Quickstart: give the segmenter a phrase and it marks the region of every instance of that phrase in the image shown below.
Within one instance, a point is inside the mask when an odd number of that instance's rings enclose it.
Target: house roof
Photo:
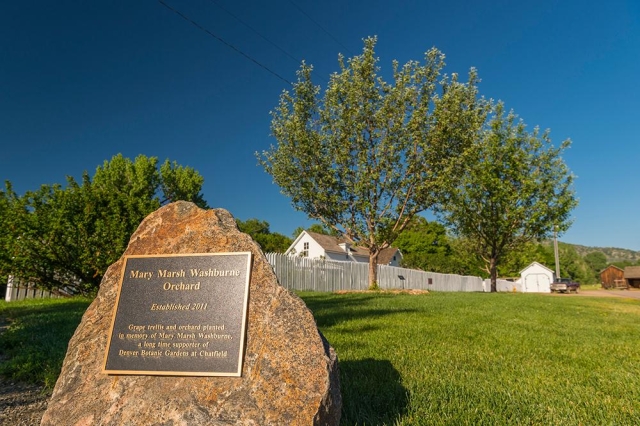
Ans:
[[[393,247],[389,247],[385,249],[384,249],[379,253],[378,258],[378,263],[381,264],[387,265],[392,262],[394,257],[397,253],[400,254],[400,252],[398,248]]]
[[[349,242],[343,237],[338,237],[307,231],[306,231],[308,235],[312,237],[325,251],[339,253],[344,253],[344,250],[340,246],[340,244],[347,243]],[[355,255],[368,257],[369,254],[367,249],[353,245],[350,246],[351,254]]]
[[[632,279],[636,279],[640,278],[640,266],[629,266],[624,268],[624,278],[627,279],[631,278]]]
[[[344,237],[337,237],[308,231],[304,231],[310,236],[327,252],[344,253],[344,251],[340,246],[340,244],[349,243]],[[380,252],[378,256],[378,264],[388,264],[392,261],[394,256],[400,251],[394,247],[388,247]],[[351,254],[355,256],[369,257],[368,249],[354,245],[350,245]]]

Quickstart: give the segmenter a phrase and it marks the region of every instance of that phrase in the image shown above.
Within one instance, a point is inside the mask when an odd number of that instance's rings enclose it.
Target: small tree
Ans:
[[[537,127],[532,133],[527,132],[524,124],[512,111],[505,116],[503,105],[498,104],[488,127],[474,148],[468,152],[469,170],[464,176],[461,183],[440,206],[440,213],[447,224],[451,226],[455,233],[467,239],[476,254],[484,260],[487,273],[491,276],[491,290],[495,292],[498,266],[506,254],[521,247],[527,242],[547,238],[555,230],[561,233],[567,230],[571,223],[569,215],[577,203],[572,185],[573,177],[560,154],[570,145],[570,141],[565,141],[556,149],[551,143],[548,132],[541,133]]]
[[[257,155],[260,163],[285,195],[290,197],[294,207],[342,234],[348,240],[369,250],[369,286],[377,286],[377,258],[380,251],[390,245],[415,214],[431,207],[452,185],[464,165],[460,160],[460,154],[473,142],[485,116],[485,103],[477,98],[475,70],[470,71],[468,84],[459,83],[456,73],[449,77],[441,74],[444,64],[444,55],[435,48],[426,53],[424,66],[413,60],[401,67],[393,61],[393,84],[386,83],[379,75],[378,59],[374,51],[376,38],[369,38],[364,41],[363,53],[346,61],[339,55],[340,72],[332,74],[323,98],[319,100],[320,88],[311,82],[312,68],[303,63],[292,93],[285,91],[281,96],[279,106],[272,113],[271,131],[279,145]]]

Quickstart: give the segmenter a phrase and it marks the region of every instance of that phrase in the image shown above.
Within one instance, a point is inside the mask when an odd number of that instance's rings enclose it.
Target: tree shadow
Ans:
[[[402,384],[401,377],[399,373],[388,360],[380,360],[370,358],[362,360],[339,362],[342,398],[342,412],[341,425],[393,425],[407,411],[408,401],[408,393]]]
[[[71,301],[67,300],[62,303],[52,303],[48,301],[38,306],[37,301],[21,302],[9,302],[3,305],[0,311],[0,323],[3,327],[0,333],[0,376],[15,380],[40,384],[47,384],[52,387],[59,372],[70,340],[90,302],[89,300],[79,299]],[[40,368],[32,368],[35,364]]]
[[[416,309],[402,307],[392,308],[386,307],[382,308],[378,306],[377,301],[386,296],[376,295],[358,295],[350,294],[348,298],[337,295],[324,294],[320,295],[308,295],[302,294],[301,296],[307,306],[312,312],[319,328],[330,327],[345,321],[358,319],[382,317],[388,315],[416,312]]]

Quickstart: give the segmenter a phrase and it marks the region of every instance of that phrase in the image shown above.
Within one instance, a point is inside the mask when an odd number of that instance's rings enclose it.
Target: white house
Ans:
[[[337,261],[347,261],[369,263],[369,254],[367,249],[350,244],[344,238],[321,234],[307,231],[303,231],[295,240],[285,253],[285,255],[306,257],[314,259],[319,258]],[[390,247],[382,250],[378,257],[378,264],[382,265],[399,266],[402,256],[398,248]]]
[[[523,292],[550,293],[550,285],[554,280],[554,273],[552,270],[537,262],[533,262],[520,272],[521,278],[517,281],[521,286]]]

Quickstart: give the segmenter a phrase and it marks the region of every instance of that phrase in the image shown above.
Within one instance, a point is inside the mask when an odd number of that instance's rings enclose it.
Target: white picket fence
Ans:
[[[329,292],[343,290],[364,290],[368,288],[368,263],[344,262],[288,256],[277,253],[267,253],[266,257],[273,268],[281,285],[289,290],[308,290],[324,292]],[[383,265],[378,265],[378,286],[382,289],[419,289],[435,291],[462,292],[477,292],[490,291],[490,284],[484,281],[479,277],[435,273]]]
[[[366,290],[368,286],[368,263],[331,261],[289,256],[277,253],[266,253],[267,259],[273,268],[281,285],[289,290],[309,290],[323,292],[330,292],[342,290]],[[381,289],[417,289],[448,292],[490,292],[490,280],[483,280],[479,277],[429,272],[383,265],[378,265],[378,284]],[[27,284],[21,284],[10,275],[7,285],[5,300],[10,301],[22,300],[30,298],[41,298],[60,297],[60,295],[36,288]],[[496,287],[499,292],[522,292],[521,284],[499,279]]]
[[[27,283],[22,283],[11,275],[8,277],[5,296],[5,301],[18,301],[28,299],[55,298],[61,297],[61,295],[45,290],[36,287]]]

